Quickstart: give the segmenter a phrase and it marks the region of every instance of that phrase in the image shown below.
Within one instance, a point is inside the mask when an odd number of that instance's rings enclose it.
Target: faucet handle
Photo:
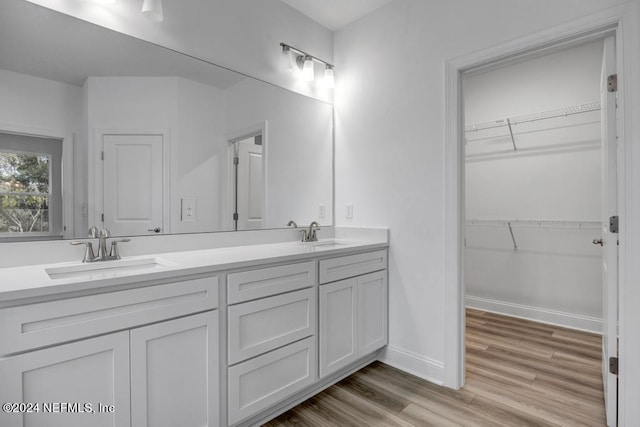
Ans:
[[[307,231],[304,229],[300,229],[299,232],[300,232],[302,236],[301,238],[301,242],[306,242],[307,240]]]
[[[102,228],[99,233],[99,237],[103,238],[107,238],[111,237],[111,233],[110,232],[107,228]]]
[[[124,239],[112,240],[111,243],[111,247],[109,257],[115,259],[121,259],[118,248],[118,243],[123,243],[128,242],[132,239],[128,238],[122,238]]]
[[[88,241],[71,241],[70,244],[73,245],[86,245],[85,252],[82,262],[93,262],[96,258],[94,253],[93,251],[92,242]]]
[[[88,236],[92,238],[98,238],[98,230],[96,226],[93,226],[89,228],[88,232]]]

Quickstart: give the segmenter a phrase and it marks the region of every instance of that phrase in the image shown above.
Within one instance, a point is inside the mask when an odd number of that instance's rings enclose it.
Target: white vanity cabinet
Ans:
[[[387,344],[388,289],[387,280],[387,265],[386,250],[382,250],[320,261],[319,314],[319,372],[321,378],[338,371],[362,357],[374,352]]]
[[[226,253],[222,250],[175,255],[176,262],[189,264],[175,269],[81,281],[73,278],[66,282],[55,282],[38,294],[30,291],[21,296],[0,300],[0,402],[16,402],[15,413],[0,412],[0,427],[36,426],[201,427],[260,425],[376,359],[378,350],[387,344],[387,243],[292,243],[266,247],[247,248]],[[210,260],[222,253],[224,263]]]
[[[299,263],[232,273],[227,276],[229,301],[228,316],[228,423],[235,424],[283,400],[317,380],[316,336],[317,322],[317,295],[316,260]]]
[[[129,347],[129,333],[125,331],[30,352],[12,357],[0,359],[0,399],[1,403],[12,402],[20,402],[28,405],[35,404],[39,407],[24,407],[30,413],[0,413],[0,425],[7,427],[17,427],[28,426],[41,427],[130,426]],[[100,404],[107,408],[111,407],[100,414]]]
[[[0,309],[0,332],[1,354],[17,353],[0,358],[0,401],[5,402],[40,403],[39,412],[26,414],[0,413],[0,425],[5,426],[155,426],[219,426],[219,401],[218,312],[217,308],[218,278],[214,276],[101,294],[43,302]],[[50,347],[32,350],[39,342]]]

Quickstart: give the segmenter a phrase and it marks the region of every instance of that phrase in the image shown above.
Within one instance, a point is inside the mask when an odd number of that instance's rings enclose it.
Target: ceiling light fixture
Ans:
[[[280,43],[283,55],[285,55],[290,62],[291,60],[291,53],[295,53],[295,61],[298,67],[301,71],[301,75],[304,80],[310,82],[315,80],[314,61],[325,65],[324,82],[325,87],[329,88],[333,88],[335,83],[334,74],[334,65],[322,60],[294,47],[284,43]]]
[[[159,22],[163,21],[163,15],[162,0],[144,0],[143,5],[141,11],[143,15],[154,21]]]

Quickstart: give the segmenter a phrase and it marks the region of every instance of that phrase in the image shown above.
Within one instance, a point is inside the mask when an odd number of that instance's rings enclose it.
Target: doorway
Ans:
[[[464,270],[466,313],[466,387],[485,391],[496,377],[507,376],[515,383],[521,382],[519,390],[510,390],[510,396],[543,400],[548,395],[564,400],[562,417],[580,416],[571,412],[571,405],[588,407],[592,418],[604,424],[603,385],[607,388],[608,372],[602,372],[602,347],[604,302],[603,295],[603,247],[591,241],[601,242],[601,225],[606,194],[615,193],[615,186],[605,191],[602,168],[607,157],[601,130],[601,115],[607,111],[606,96],[601,93],[604,57],[613,41],[606,37],[553,52],[463,74],[463,99],[465,115],[465,229]],[[549,403],[547,420],[562,420]],[[560,383],[565,389],[563,394],[558,389]]]
[[[233,157],[233,184],[232,195],[233,211],[232,216],[235,230],[244,230],[261,229],[264,225],[265,198],[264,173],[264,157],[263,134],[258,134],[237,140],[232,143]]]
[[[125,133],[106,133],[101,135],[102,149],[101,157],[102,169],[102,212],[98,221],[115,236],[128,235],[150,235],[167,233],[166,226],[167,221],[166,208],[168,201],[166,178],[166,155],[165,136],[161,134]]]
[[[599,27],[593,21],[589,32],[574,32],[575,36],[567,39],[551,32],[514,43],[447,63],[447,97],[448,105],[447,116],[455,120],[448,121],[447,136],[447,210],[446,237],[447,246],[446,267],[447,283],[446,306],[456,312],[446,315],[446,362],[457,368],[445,370],[445,383],[457,388],[464,384],[464,328],[465,322],[464,309],[464,274],[462,268],[464,260],[465,228],[464,202],[465,198],[465,177],[463,137],[464,133],[463,94],[462,78],[465,73],[486,69],[548,54],[603,38],[608,35],[615,36],[616,27],[608,22]],[[608,373],[608,357],[614,355],[615,351],[605,347],[602,370],[605,384],[614,383],[614,387],[606,387],[608,425],[615,425],[616,409],[615,375]],[[611,310],[611,306],[614,302],[617,309],[617,281],[608,286],[606,282],[603,287],[608,297],[603,320],[604,329],[610,331],[617,323],[617,310]],[[609,233],[608,218],[615,209],[608,205],[602,212],[603,238],[605,249],[617,249],[617,236]],[[609,194],[616,192],[616,172],[603,174],[603,186]],[[602,144],[610,150],[602,150],[602,159],[615,159],[616,147],[614,138],[614,144]],[[616,265],[617,257],[606,259],[613,251],[603,250],[603,265]],[[615,108],[602,116],[614,124],[604,129],[615,129]],[[518,242],[508,224],[503,224],[508,228],[507,237],[515,249]],[[603,95],[601,108],[612,104]],[[508,133],[514,152],[519,149],[513,145],[513,137]],[[506,126],[510,134],[512,130],[507,121]],[[608,133],[608,137],[615,136],[614,131]],[[615,107],[615,93],[612,101]],[[617,61],[613,58],[612,65]],[[620,107],[617,112],[621,114]]]

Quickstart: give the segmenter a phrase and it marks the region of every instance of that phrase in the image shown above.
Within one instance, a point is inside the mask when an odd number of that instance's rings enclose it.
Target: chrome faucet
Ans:
[[[292,227],[296,228],[298,227],[296,222],[292,220],[290,220],[287,224],[287,226],[294,226]]]
[[[89,230],[89,238],[99,238],[97,255],[93,252],[93,246],[91,241],[71,241],[70,245],[86,245],[85,252],[82,262],[86,263],[91,262],[113,260],[121,259],[118,249],[118,243],[129,242],[129,238],[114,240],[111,241],[111,250],[107,256],[107,239],[112,236],[108,229],[104,228],[99,231],[94,225]]]
[[[313,221],[309,226],[308,230],[301,230],[302,234],[302,241],[305,242],[313,242],[318,240],[317,236],[316,231],[320,229],[320,225],[317,221]]]
[[[106,242],[109,237],[111,237],[111,234],[109,230],[105,228],[101,229],[98,236],[99,240],[99,247],[97,257],[103,261],[108,259],[107,253]]]

